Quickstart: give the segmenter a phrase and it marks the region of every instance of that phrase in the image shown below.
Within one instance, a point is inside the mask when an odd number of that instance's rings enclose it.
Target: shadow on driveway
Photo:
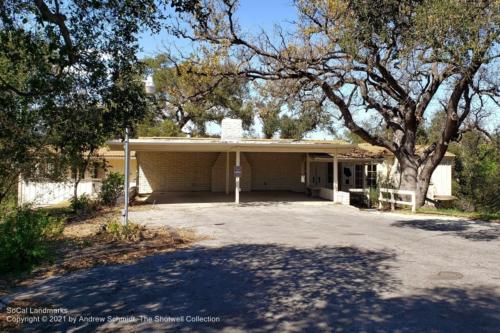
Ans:
[[[392,226],[399,227],[419,229],[429,231],[438,231],[447,232],[453,235],[475,241],[491,241],[500,238],[500,224],[491,222],[459,220],[426,219],[420,219],[418,220],[406,220],[393,223]],[[479,230],[471,230],[478,226],[482,228]]]
[[[225,329],[240,332],[306,332],[357,332],[361,331],[378,332],[449,332],[496,331],[500,325],[500,296],[493,291],[486,288],[466,290],[447,288],[429,290],[423,294],[409,297],[382,298],[380,292],[397,290],[399,283],[391,274],[391,266],[396,259],[392,253],[367,251],[351,247],[320,247],[309,249],[298,249],[275,245],[233,245],[215,249],[200,247],[185,251],[151,257],[131,265],[101,267],[47,280],[19,293],[20,296],[32,296],[57,306],[67,307],[72,315],[121,316],[220,316],[219,323],[137,323],[124,326],[131,331],[197,331],[211,332]],[[62,323],[25,327],[37,331],[66,331],[71,327],[77,332],[100,330],[118,331],[118,327],[108,324],[84,323],[77,325]]]

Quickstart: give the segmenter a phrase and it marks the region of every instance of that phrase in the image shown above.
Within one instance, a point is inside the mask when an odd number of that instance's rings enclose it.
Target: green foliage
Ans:
[[[83,194],[79,196],[70,200],[70,206],[73,211],[78,215],[88,215],[93,213],[98,210],[99,206],[98,201],[95,200],[91,198],[87,195]]]
[[[434,208],[422,207],[417,209],[417,213],[426,214],[440,215],[460,217],[476,220],[492,221],[493,220],[500,220],[500,213],[480,212],[464,212],[463,210],[455,208],[440,208],[438,209]]]
[[[141,237],[141,233],[143,229],[142,227],[138,225],[133,223],[129,223],[125,225],[121,223],[116,219],[109,222],[106,227],[106,232],[111,235],[113,239],[118,240],[125,240],[138,239]]]
[[[280,82],[271,81],[260,84],[256,84],[256,88],[259,94],[258,101],[255,103],[258,110],[257,114],[262,122],[263,126],[262,130],[264,134],[265,138],[271,138],[277,134],[284,139],[302,139],[310,132],[325,126],[330,120],[329,116],[322,107],[322,104],[309,97],[302,96],[296,89],[298,88],[288,81]]]
[[[0,273],[5,273],[16,272],[30,269],[34,266],[50,258],[51,253],[49,245],[50,239],[59,234],[62,230],[62,226],[61,221],[51,217],[40,211],[36,211],[25,207],[10,212],[0,218],[2,221],[0,224]]]
[[[285,114],[281,117],[280,122],[280,137],[284,139],[302,139],[306,133],[314,129],[315,127],[314,120],[306,114],[301,114],[300,118],[293,118]]]
[[[455,171],[458,185],[455,193],[459,198],[457,204],[459,208],[469,211],[476,210],[481,211],[500,212],[500,141],[497,133],[495,142],[488,143],[482,140],[478,133],[469,132],[464,135],[460,144],[454,145],[451,149],[456,155]]]
[[[223,70],[231,65],[220,64],[214,59],[204,59],[201,64],[188,61],[176,64],[165,54],[161,54],[154,58],[144,60],[152,76],[156,92],[157,111],[156,122],[161,125],[170,127],[172,122],[178,127],[173,133],[179,132],[188,123],[192,124],[191,134],[197,136],[205,136],[206,122],[214,122],[219,123],[226,117],[243,119],[243,128],[247,129],[253,124],[253,109],[251,104],[247,102],[249,94],[245,79],[234,77],[223,78],[213,75],[201,75],[197,73],[213,73],[216,69]],[[161,124],[166,119],[170,120],[169,124]]]
[[[124,175],[118,172],[110,172],[104,180],[103,180],[101,188],[100,197],[101,202],[106,205],[115,205],[117,200],[124,190]]]
[[[139,31],[146,29],[155,32],[160,31],[160,20],[164,18],[164,13],[172,7],[178,12],[193,11],[197,17],[202,17],[202,10],[195,10],[197,0],[163,1],[148,0],[126,1],[81,1],[71,0],[63,2],[43,0],[32,2],[8,0],[0,2],[0,94],[0,203],[12,189],[21,174],[26,178],[35,178],[38,164],[45,162],[49,153],[61,158],[60,163],[84,170],[88,163],[88,156],[108,138],[121,135],[125,127],[131,127],[143,118],[148,105],[142,80],[144,69],[137,59]]]
[[[185,136],[185,135],[174,121],[170,119],[159,120],[153,119],[147,119],[146,121],[142,122],[137,126],[136,131],[136,136],[151,137],[176,137]]]

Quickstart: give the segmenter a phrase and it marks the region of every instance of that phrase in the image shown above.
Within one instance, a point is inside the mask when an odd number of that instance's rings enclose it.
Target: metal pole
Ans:
[[[130,158],[129,157],[129,129],[127,128],[126,127],[125,132],[124,148],[125,154],[125,171],[124,194],[124,206],[123,215],[122,213],[123,219],[122,224],[127,225],[128,225],[128,217],[129,195],[129,167],[130,169],[129,162]]]
[[[235,203],[238,204],[239,204],[240,200],[240,178],[239,174],[236,174],[235,181]],[[240,169],[240,151],[236,151],[236,168]]]

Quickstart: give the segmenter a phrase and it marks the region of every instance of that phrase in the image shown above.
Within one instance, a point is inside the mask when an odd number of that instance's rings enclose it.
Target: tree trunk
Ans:
[[[416,207],[418,208],[424,205],[432,174],[435,169],[439,163],[434,163],[430,160],[419,168],[415,167],[417,165],[417,161],[412,161],[401,159],[400,166],[401,170],[400,179],[400,189],[407,190],[415,191],[416,197]]]
[[[427,175],[425,171],[421,171],[418,178],[416,193],[416,207],[418,208],[422,207],[425,203],[425,201],[430,182],[430,175]]]
[[[415,192],[416,200],[416,207],[418,208],[424,205],[427,192],[429,184],[430,178],[420,174],[418,169],[416,161],[412,161],[401,159],[400,162],[401,173],[400,174],[400,184],[399,188],[403,190],[409,190]]]
[[[73,196],[75,203],[78,198],[78,186],[80,182],[81,178],[80,177],[76,177],[74,180],[74,191]]]

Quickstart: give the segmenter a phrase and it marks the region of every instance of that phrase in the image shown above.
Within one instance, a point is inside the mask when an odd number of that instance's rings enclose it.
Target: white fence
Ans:
[[[389,202],[391,205],[391,210],[395,210],[395,204],[407,205],[411,206],[412,213],[416,212],[416,198],[415,191],[381,188],[379,196],[379,209],[383,208],[382,207],[382,202]],[[394,195],[406,195],[411,197],[411,201],[396,200]],[[384,198],[384,193],[390,194],[390,198]]]
[[[71,199],[74,192],[74,184],[71,182],[30,182],[22,181],[19,186],[18,197],[18,205],[29,204],[36,206],[45,206],[59,203]],[[77,190],[78,195],[86,194],[90,196],[94,196],[98,194],[100,190],[101,184],[100,180],[93,179],[91,180],[84,180],[80,181]]]
[[[348,192],[355,194],[359,194],[363,195],[366,199],[367,204],[369,207],[370,203],[370,189],[368,188],[353,188],[348,190],[350,191]]]

